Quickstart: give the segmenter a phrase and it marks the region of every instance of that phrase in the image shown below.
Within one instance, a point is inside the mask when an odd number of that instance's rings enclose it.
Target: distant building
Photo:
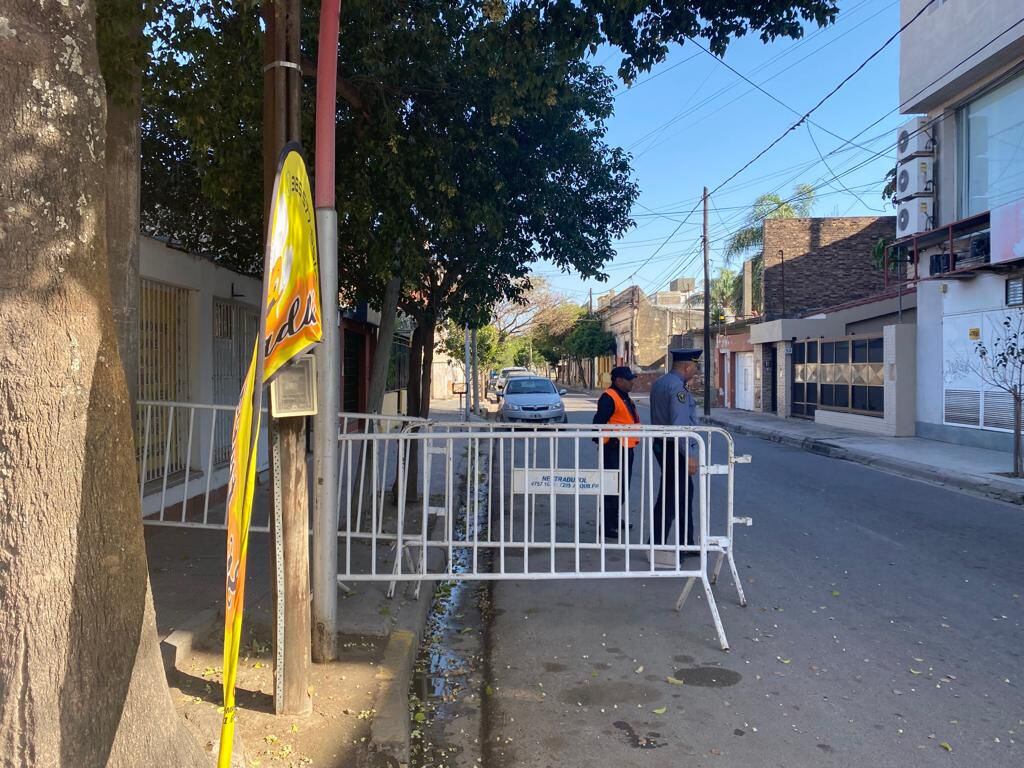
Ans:
[[[833,342],[870,329],[881,337],[887,319],[913,325],[913,301],[907,298],[902,308],[887,299],[884,272],[874,264],[872,252],[878,242],[891,234],[896,217],[817,217],[788,219],[769,219],[764,222],[763,269],[756,277],[748,263],[744,265],[744,318],[720,329],[716,336],[712,373],[714,403],[729,407],[813,419],[820,406],[827,410],[849,409],[854,399],[859,406],[867,391],[840,393],[837,400],[832,381],[821,391],[817,375],[819,370],[797,360],[805,353],[808,336]],[[754,318],[750,300],[755,280],[759,280],[763,312]],[[872,417],[884,415],[881,409],[869,412]],[[834,369],[820,369],[823,375],[833,375]],[[873,422],[864,422],[871,430],[878,426]],[[816,360],[816,349],[809,354]]]
[[[767,320],[789,317],[877,294],[884,289],[884,273],[873,265],[871,255],[873,247],[881,238],[891,238],[896,219],[892,216],[877,217],[853,217],[768,219],[764,221],[762,288],[762,316]]]
[[[604,328],[615,337],[615,350],[613,357],[598,369],[604,378],[612,366],[630,366],[639,377],[636,386],[639,391],[645,391],[656,377],[665,372],[667,352],[674,340],[703,327],[703,303],[693,303],[702,296],[695,288],[692,277],[671,282],[670,290],[658,292],[649,298],[638,286],[631,286],[619,292],[601,297],[596,313],[601,320]],[[608,385],[608,381],[599,381],[598,386]]]

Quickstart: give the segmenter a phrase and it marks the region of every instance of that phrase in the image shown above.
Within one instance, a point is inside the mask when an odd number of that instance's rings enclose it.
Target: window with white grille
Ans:
[[[144,401],[187,402],[191,396],[190,334],[191,290],[142,278],[140,282],[139,311],[139,352],[138,371],[139,399]],[[175,419],[173,410],[154,408],[148,417],[146,408],[142,408],[137,423],[137,443],[140,453],[146,448],[147,456],[139,456],[139,461],[144,463],[144,479],[148,481],[183,473],[187,467],[186,446],[188,425]]]

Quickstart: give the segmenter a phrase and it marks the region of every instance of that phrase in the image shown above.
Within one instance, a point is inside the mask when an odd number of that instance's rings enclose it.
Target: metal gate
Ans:
[[[718,428],[600,427],[564,425],[519,430],[503,424],[432,424],[396,434],[343,434],[340,438],[340,536],[338,581],[527,580],[622,578],[682,578],[688,580],[676,606],[680,610],[695,582],[700,579],[723,650],[729,648],[710,583],[727,559],[742,604],[746,604],[731,547],[734,524],[751,522],[733,515],[733,466],[750,460],[734,454],[731,436]],[[604,530],[604,504],[616,504],[634,529]],[[716,493],[725,523],[712,531],[712,479],[721,477],[724,493]],[[691,498],[686,474],[660,471],[668,456],[678,466],[696,465]],[[713,440],[721,441],[724,462],[712,463]],[[605,438],[617,440],[617,451],[594,450]],[[625,472],[628,444],[633,443],[633,473]],[[457,498],[454,467],[465,467]],[[719,555],[709,578],[709,556]]]

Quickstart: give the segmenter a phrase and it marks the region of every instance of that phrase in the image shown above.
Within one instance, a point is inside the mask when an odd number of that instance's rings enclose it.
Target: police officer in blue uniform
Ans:
[[[675,535],[667,535],[677,519],[682,523],[682,511],[678,507],[684,488],[686,493],[688,525],[685,542],[680,531],[680,544],[694,545],[693,508],[693,477],[697,472],[699,463],[696,442],[683,439],[676,441],[657,439],[653,450],[662,470],[661,490],[655,503],[653,544],[675,543]],[[671,351],[672,369],[655,382],[650,393],[651,423],[656,425],[690,427],[698,425],[697,404],[687,384],[699,374],[700,349],[679,349]],[[656,563],[675,567],[674,558],[663,563],[665,552],[655,554]]]

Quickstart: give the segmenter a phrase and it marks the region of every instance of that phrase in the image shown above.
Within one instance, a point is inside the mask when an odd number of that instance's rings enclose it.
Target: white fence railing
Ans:
[[[567,426],[549,429],[512,429],[507,425],[474,423],[462,425],[432,424],[429,428],[389,435],[341,434],[339,582],[382,581],[640,578],[684,578],[689,581],[676,606],[680,608],[695,580],[701,580],[723,649],[728,645],[707,574],[709,553],[727,558],[744,602],[731,552],[733,465],[746,459],[734,455],[731,438],[719,429],[643,428],[616,429]],[[725,533],[711,535],[711,479],[724,477]],[[708,446],[717,434],[724,438],[725,463],[714,464]],[[457,498],[453,471],[461,458],[466,476]],[[632,526],[608,529],[609,521],[613,526],[618,515]],[[694,459],[693,491],[686,468]],[[433,466],[442,461],[447,471],[434,474]],[[610,449],[603,446],[605,437],[617,440]]]
[[[139,488],[144,524],[219,529],[225,528],[225,502],[229,476],[230,446],[235,406],[163,401],[138,401],[136,435]],[[425,424],[425,420],[399,416],[368,416],[364,414],[340,413],[339,427],[342,434],[350,432],[385,434]],[[266,483],[257,486],[251,530],[258,532],[269,529],[269,505]],[[266,418],[259,436],[257,464],[260,473],[269,468]]]

